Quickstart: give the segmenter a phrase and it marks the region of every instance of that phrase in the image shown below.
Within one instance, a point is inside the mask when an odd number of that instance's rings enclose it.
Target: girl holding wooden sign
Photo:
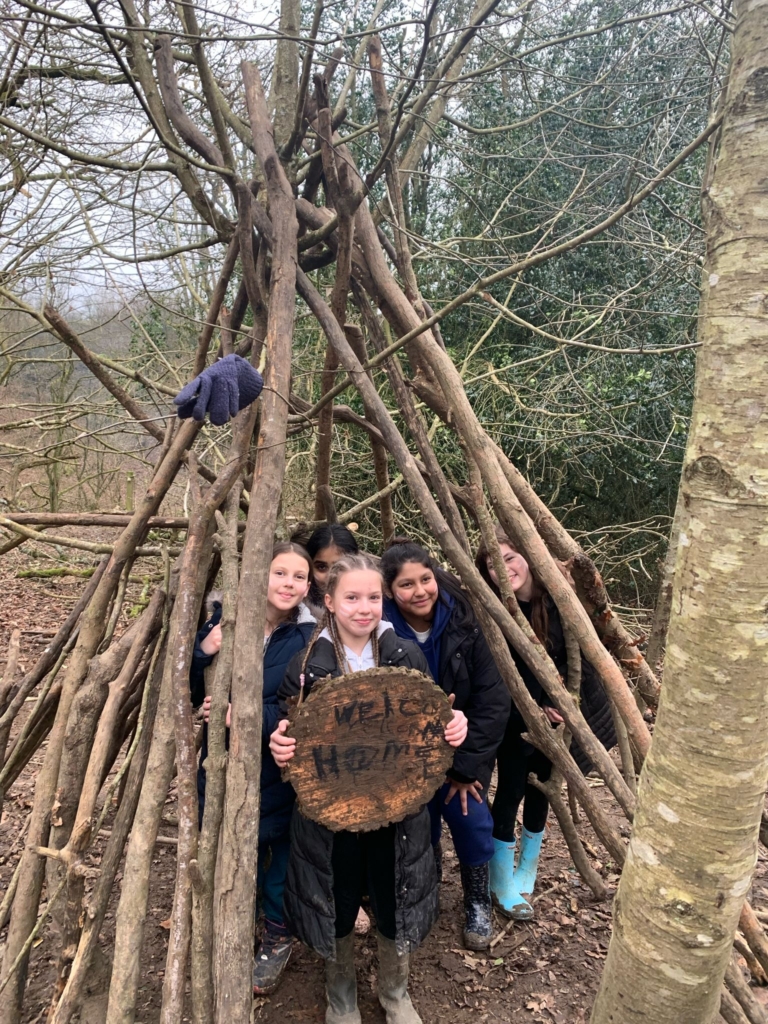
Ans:
[[[438,913],[437,873],[430,843],[430,818],[425,806],[396,823],[367,832],[332,831],[295,810],[292,825],[290,858],[285,894],[285,913],[297,936],[326,959],[327,1024],[360,1024],[354,961],[354,926],[366,882],[376,920],[379,958],[378,993],[388,1024],[422,1024],[408,994],[409,954],[429,933]],[[325,595],[326,612],[304,653],[293,658],[279,692],[285,713],[289,699],[309,696],[314,682],[380,666],[405,667],[428,673],[427,661],[416,645],[399,639],[389,623],[382,622],[383,578],[372,560],[365,555],[348,555],[335,562],[329,573]],[[289,724],[284,719],[273,733],[269,744],[278,766],[286,766],[296,752],[296,740],[284,734]],[[466,739],[467,718],[456,710],[445,730],[445,740],[456,748]]]
[[[417,643],[427,660],[432,678],[468,717],[468,734],[447,774],[446,782],[429,804],[432,823],[432,838],[437,864],[441,863],[440,837],[443,817],[448,824],[459,861],[466,917],[463,935],[465,947],[477,950],[489,948],[492,935],[492,912],[489,865],[494,853],[493,822],[486,800],[496,750],[503,737],[512,701],[469,603],[456,579],[436,564],[426,549],[408,540],[395,540],[381,558],[381,567],[389,597],[385,601],[385,613],[400,637]]]

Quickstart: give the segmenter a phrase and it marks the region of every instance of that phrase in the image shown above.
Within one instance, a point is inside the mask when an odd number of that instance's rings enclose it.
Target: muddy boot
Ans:
[[[361,1017],[357,1004],[357,990],[354,960],[354,931],[345,937],[336,939],[336,953],[335,960],[325,960],[326,995],[328,1003],[325,1019],[326,1024],[361,1024]]]
[[[544,830],[534,833],[523,828],[521,836],[519,861],[514,873],[514,883],[530,913],[522,914],[514,913],[510,915],[519,919],[531,919],[534,915],[533,908],[524,897],[531,897],[534,890],[538,869],[544,834]]]
[[[507,842],[494,838],[494,854],[490,864],[490,879],[492,899],[496,907],[504,916],[519,920],[527,920],[533,918],[533,909],[518,889],[515,867],[515,842]]]
[[[466,920],[463,936],[465,948],[478,951],[488,949],[492,936],[492,910],[489,875],[489,863],[477,866],[460,865]]]
[[[378,974],[378,992],[380,1004],[385,1010],[387,1024],[423,1024],[422,1020],[414,1008],[407,990],[409,973],[409,958],[408,954],[398,955],[395,941],[386,938],[377,931],[379,965]]]
[[[292,938],[286,926],[266,920],[260,947],[254,957],[252,977],[254,995],[264,996],[273,993],[278,986],[291,955],[292,947]]]

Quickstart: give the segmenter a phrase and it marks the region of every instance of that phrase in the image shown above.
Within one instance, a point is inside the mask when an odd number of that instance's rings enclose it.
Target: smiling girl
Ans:
[[[491,889],[496,906],[507,916],[523,920],[533,918],[533,908],[528,900],[534,889],[549,805],[546,796],[527,780],[532,772],[543,782],[549,779],[552,766],[549,760],[521,736],[527,726],[513,703],[508,725],[497,754],[498,784],[492,810],[494,854],[491,863]],[[510,586],[522,611],[539,640],[544,644],[562,678],[567,681],[568,665],[564,633],[556,605],[529,564],[513,545],[500,526],[496,526],[496,534]],[[589,725],[608,750],[616,744],[611,710],[600,680],[591,665],[582,658],[581,673],[581,709]],[[563,721],[536,677],[517,652],[510,648],[515,663],[530,693],[554,725]],[[476,566],[498,595],[498,578],[486,547],[482,544],[476,556]],[[516,838],[515,833],[517,813],[523,803],[523,820],[518,863],[515,867]],[[572,753],[584,772],[592,767],[577,744],[572,744]]]
[[[264,635],[262,752],[258,868],[258,884],[265,916],[264,932],[254,960],[253,977],[254,993],[264,995],[275,990],[290,957],[292,940],[283,918],[283,892],[288,861],[290,821],[295,797],[292,787],[282,781],[279,770],[269,750],[269,738],[280,717],[277,693],[291,657],[304,649],[316,623],[302,603],[308,592],[311,579],[311,559],[305,549],[292,542],[279,542],[273,547],[268,586],[266,619]],[[198,634],[190,679],[194,704],[202,703],[206,724],[210,713],[210,696],[204,697],[204,670],[221,647],[221,605]],[[205,794],[205,760],[207,756],[207,728],[204,732],[198,775],[198,789],[201,821]],[[230,725],[230,711],[228,707],[226,725]]]
[[[437,875],[430,843],[430,819],[426,806],[400,822],[369,832],[332,832],[295,809],[291,833],[291,852],[285,892],[286,917],[297,936],[326,959],[326,1024],[360,1024],[354,960],[354,925],[366,884],[376,920],[379,960],[378,993],[388,1024],[422,1024],[408,994],[409,954],[429,933],[438,913]],[[411,667],[427,674],[428,665],[417,645],[399,638],[389,623],[382,622],[383,578],[372,560],[365,555],[346,555],[330,568],[324,599],[326,612],[305,652],[293,658],[279,692],[284,711],[290,697],[309,694],[315,681],[377,666]],[[285,735],[288,721],[281,721],[271,737],[271,748],[278,766],[285,766],[295,753],[296,740]],[[467,718],[457,710],[444,732],[447,743],[459,747],[466,736]]]
[[[463,936],[465,947],[478,950],[488,948],[492,934],[489,863],[493,855],[492,822],[486,799],[496,750],[503,736],[511,705],[510,697],[471,608],[457,581],[435,563],[425,548],[406,540],[395,541],[382,556],[381,567],[388,593],[384,611],[400,637],[415,641],[426,657],[433,679],[468,717],[468,737],[456,754],[445,784],[429,805],[432,822],[432,840],[438,865],[441,858],[440,837],[443,817],[448,823],[460,865],[466,918]]]

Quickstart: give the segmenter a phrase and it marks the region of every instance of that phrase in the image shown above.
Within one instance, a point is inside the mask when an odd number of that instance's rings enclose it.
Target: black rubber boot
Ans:
[[[465,948],[478,951],[488,949],[492,936],[492,911],[489,863],[478,866],[460,865],[466,920],[463,936]]]

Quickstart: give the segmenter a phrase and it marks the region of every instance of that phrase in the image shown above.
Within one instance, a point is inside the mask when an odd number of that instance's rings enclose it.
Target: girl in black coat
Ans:
[[[527,780],[531,772],[543,783],[550,778],[552,763],[521,736],[527,726],[514,704],[505,733],[497,754],[498,784],[492,808],[494,853],[491,863],[491,886],[494,900],[501,911],[510,917],[523,920],[533,918],[533,908],[526,898],[533,893],[549,805],[546,796]],[[498,525],[496,533],[510,586],[522,611],[539,640],[544,644],[562,678],[567,681],[568,665],[564,632],[557,607],[536,574]],[[581,709],[589,725],[608,750],[617,743],[609,703],[599,678],[590,663],[581,659]],[[536,677],[517,652],[510,648],[516,665],[531,695],[554,725],[564,721]],[[482,544],[476,556],[476,566],[495,591],[499,593],[497,576],[486,547]],[[518,862],[515,866],[516,839],[515,830],[517,813],[523,803],[523,824]],[[585,774],[592,765],[575,742],[571,751]]]
[[[326,959],[327,1024],[359,1024],[354,961],[354,926],[366,882],[376,919],[379,956],[378,993],[389,1024],[422,1024],[407,992],[410,953],[428,933],[437,916],[437,874],[430,844],[430,821],[426,806],[401,822],[368,833],[333,832],[295,810],[292,825],[290,858],[285,894],[285,915],[300,939]],[[316,680],[382,665],[405,666],[427,673],[429,666],[417,646],[399,639],[389,624],[382,622],[383,578],[371,559],[364,555],[342,557],[330,570],[324,598],[326,612],[305,653],[292,659],[279,693],[282,704],[302,692],[307,696]],[[271,748],[278,766],[286,765],[294,753],[297,741],[284,735],[288,722],[282,721],[271,737]],[[466,717],[456,710],[444,734],[450,745],[459,746],[466,736]]]
[[[492,835],[493,824],[486,798],[497,748],[502,739],[511,706],[511,699],[469,603],[455,578],[438,566],[424,548],[406,539],[394,541],[381,558],[381,568],[388,592],[384,611],[399,636],[417,643],[427,659],[433,679],[454,701],[454,707],[465,712],[468,720],[467,739],[457,751],[445,783],[429,804],[436,861],[440,863],[440,836],[443,817],[449,825],[460,866],[466,917],[463,938],[468,949],[488,949],[492,935],[491,895],[489,884],[489,866],[494,850]]]

